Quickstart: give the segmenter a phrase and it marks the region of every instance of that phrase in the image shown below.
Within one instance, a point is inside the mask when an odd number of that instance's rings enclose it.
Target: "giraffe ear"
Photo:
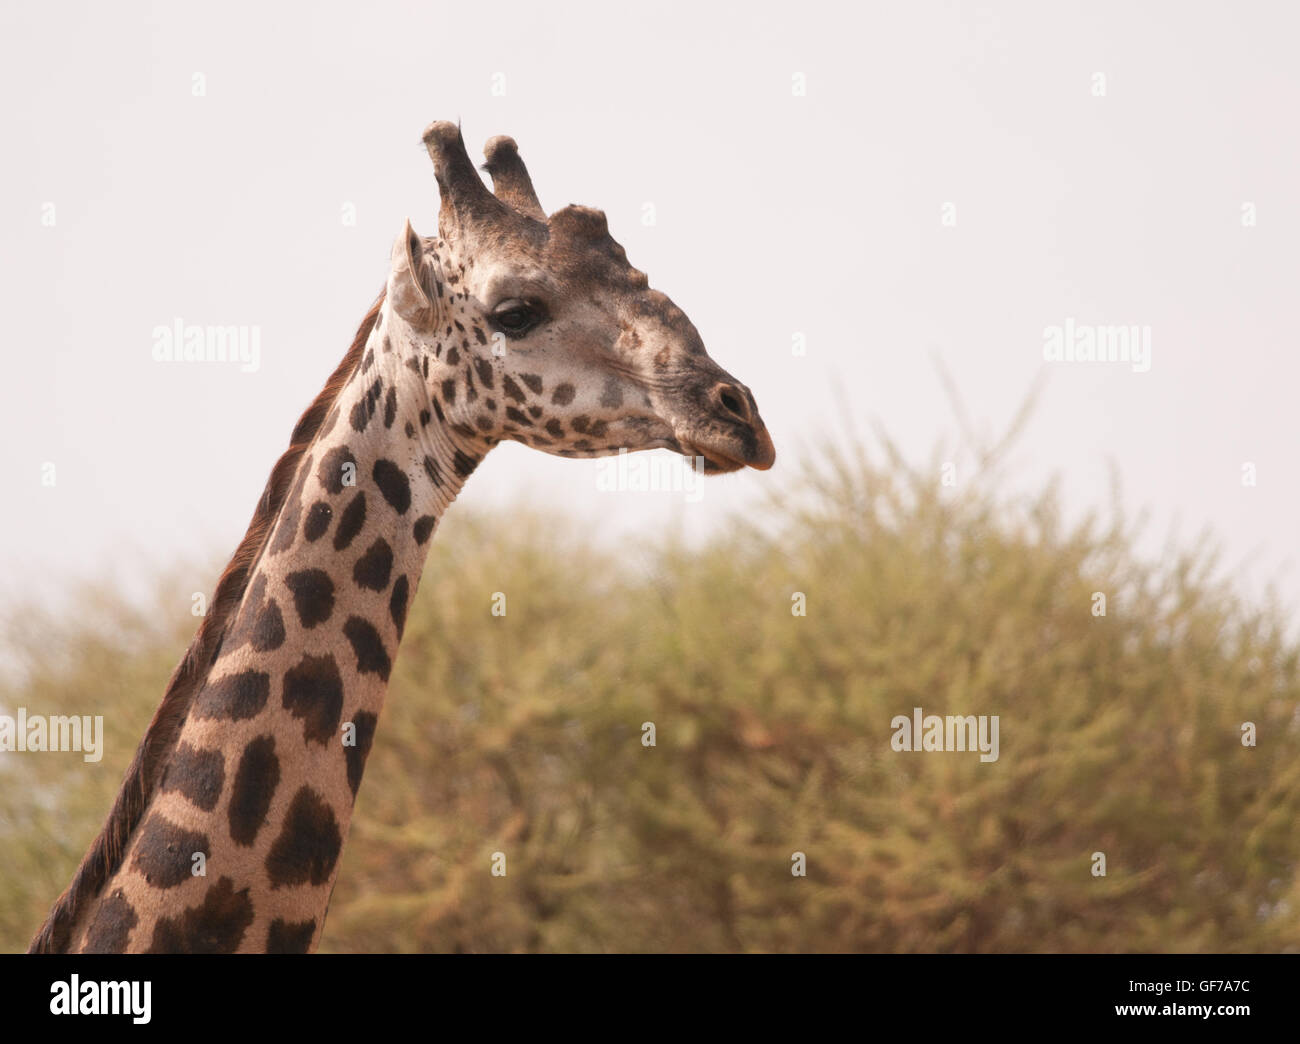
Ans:
[[[396,312],[409,323],[418,326],[428,325],[433,319],[434,309],[427,282],[427,270],[423,260],[423,244],[407,219],[393,247],[388,288],[388,295]]]

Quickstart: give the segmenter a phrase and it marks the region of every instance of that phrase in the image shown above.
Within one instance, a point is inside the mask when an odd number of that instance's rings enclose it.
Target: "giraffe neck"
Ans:
[[[210,669],[194,696],[156,790],[129,838],[121,865],[78,918],[71,935],[72,951],[307,951],[318,943],[365,762],[371,745],[409,607],[437,522],[492,443],[477,437],[448,395],[431,391],[462,380],[465,367],[451,342],[420,343],[385,303],[362,358],[299,464],[292,488],[272,528]]]

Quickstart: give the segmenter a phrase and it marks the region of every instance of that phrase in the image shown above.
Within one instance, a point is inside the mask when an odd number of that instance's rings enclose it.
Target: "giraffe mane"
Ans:
[[[194,697],[220,651],[229,620],[242,601],[247,585],[287,496],[299,464],[345,384],[357,368],[384,301],[385,291],[381,291],[360,325],[352,345],[323,388],[295,425],[289,446],[275,464],[246,533],[218,581],[210,609],[169,681],[163,698],[132,761],[111,812],[65,892],[59,898],[29,947],[29,953],[66,953],[74,924],[84,904],[94,899],[122,865],[129,840],[155,792],[163,769],[174,749]]]

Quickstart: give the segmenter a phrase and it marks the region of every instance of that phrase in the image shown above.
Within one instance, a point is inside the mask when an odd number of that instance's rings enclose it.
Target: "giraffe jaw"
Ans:
[[[746,461],[733,455],[716,444],[706,444],[700,439],[677,438],[678,451],[687,457],[698,456],[704,459],[704,470],[706,474],[723,474],[742,470],[749,467],[759,470],[768,470],[774,463],[775,451],[770,438],[765,430],[761,430],[752,459]]]
[[[570,453],[573,459],[596,459],[611,456],[617,453],[667,449],[692,461],[698,458],[703,461],[702,472],[711,475],[730,473],[743,470],[747,467],[753,467],[757,470],[765,470],[771,466],[770,459],[768,463],[748,464],[712,446],[705,448],[697,441],[692,442],[684,438],[662,437],[632,447],[624,446]]]
[[[706,474],[722,474],[743,470],[746,464],[729,457],[715,449],[707,450],[701,446],[683,441],[681,445],[681,452],[689,458],[696,457],[702,458],[704,462],[703,469]]]

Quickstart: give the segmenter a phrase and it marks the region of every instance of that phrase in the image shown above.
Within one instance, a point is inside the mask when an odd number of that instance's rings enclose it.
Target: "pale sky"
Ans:
[[[1167,532],[1216,534],[1245,591],[1274,581],[1293,605],[1300,596],[1295,540],[1300,514],[1295,296],[1300,280],[1298,8],[1292,3],[654,3],[635,10],[609,3],[162,4],[6,2],[0,10],[0,233],[8,369],[0,424],[7,481],[0,601],[59,591],[70,577],[134,574],[233,550],[295,421],[341,357],[386,275],[390,247],[406,216],[426,236],[436,229],[437,189],[419,133],[433,119],[460,119],[472,156],[496,133],[515,136],[547,210],[575,202],[603,208],[631,260],[692,317],[713,357],[752,389],[779,451],[775,470],[710,480],[703,498],[599,491],[596,462],[563,461],[513,444],[493,452],[461,497],[484,510],[521,499],[566,510],[586,529],[634,544],[669,521],[699,536],[793,471],[800,450],[851,422],[864,433],[877,421],[918,462],[957,430],[934,360],[950,371],[976,430],[1001,431],[1034,382],[1045,379],[1040,406],[1013,458],[1016,486],[1032,490],[1056,472],[1072,512],[1106,503],[1113,461],[1129,507],[1151,512],[1147,552],[1157,553]],[[152,331],[175,322],[259,328],[261,367],[155,363]],[[1150,330],[1151,366],[1044,362],[1044,329],[1130,324]],[[56,465],[56,486],[41,485],[46,462]]]

